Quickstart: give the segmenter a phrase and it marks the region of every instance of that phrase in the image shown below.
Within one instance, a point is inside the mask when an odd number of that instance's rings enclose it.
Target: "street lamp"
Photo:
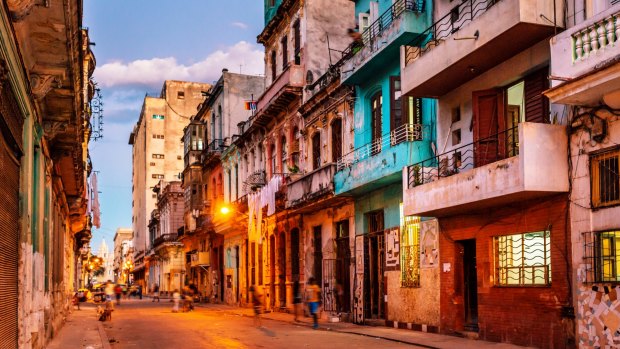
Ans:
[[[220,209],[220,213],[222,213],[224,215],[228,215],[231,211],[231,209],[227,206],[222,206]]]

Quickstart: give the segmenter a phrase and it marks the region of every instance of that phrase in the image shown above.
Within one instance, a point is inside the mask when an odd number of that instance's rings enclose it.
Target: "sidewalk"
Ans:
[[[55,336],[46,348],[49,349],[71,349],[75,348],[94,349],[110,349],[110,347],[107,336],[104,331],[102,322],[98,321],[96,313],[96,305],[89,303],[81,303],[81,310],[74,309],[69,316],[56,337]]]
[[[431,349],[451,349],[455,348],[464,349],[523,349],[523,347],[505,343],[500,343],[469,339],[453,336],[444,335],[401,329],[397,329],[386,327],[381,327],[365,326],[342,322],[336,323],[332,323],[324,321],[319,321],[319,330],[339,332],[378,338],[406,344],[414,345]],[[296,325],[312,327],[312,318],[301,316],[298,322],[295,322],[293,314],[273,312],[275,313],[266,313],[262,315],[263,319],[286,322]],[[208,308],[225,312],[232,315],[251,317],[253,316],[253,310],[249,308],[242,308],[219,304],[196,304],[196,306]]]

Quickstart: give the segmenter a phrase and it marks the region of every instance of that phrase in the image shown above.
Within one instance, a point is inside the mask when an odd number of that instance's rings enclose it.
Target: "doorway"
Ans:
[[[386,307],[386,292],[384,272],[385,259],[384,246],[384,223],[383,210],[367,213],[368,231],[364,240],[364,319],[385,319]]]
[[[457,242],[458,251],[461,257],[462,273],[462,285],[464,304],[464,330],[478,332],[478,311],[477,288],[476,248],[476,239],[471,239]]]
[[[316,281],[321,288],[324,285],[321,285],[323,279],[322,266],[323,261],[322,246],[322,231],[321,226],[315,226],[313,229],[313,235],[314,259],[313,274]]]
[[[275,262],[276,258],[276,239],[275,235],[270,235],[269,256],[270,254],[269,263],[269,268],[270,276],[269,274],[270,284],[270,301],[269,303],[272,310],[275,306],[275,280],[276,272],[275,268],[276,264]]]
[[[236,245],[235,248],[235,276],[234,274],[235,282],[235,302],[239,302],[240,282],[239,271],[240,265],[239,267],[240,259],[240,250],[238,245]]]
[[[299,280],[300,274],[300,260],[299,251],[300,253],[299,244],[299,229],[296,228],[292,229],[290,235],[291,253],[291,272],[292,280],[296,280],[301,281]]]
[[[337,295],[336,300],[337,311],[346,313],[350,312],[350,263],[351,255],[349,245],[349,220],[344,220],[336,223],[336,279],[338,284],[336,286]]]
[[[280,308],[286,308],[286,236],[284,232],[279,233],[278,260],[278,265],[279,297]]]

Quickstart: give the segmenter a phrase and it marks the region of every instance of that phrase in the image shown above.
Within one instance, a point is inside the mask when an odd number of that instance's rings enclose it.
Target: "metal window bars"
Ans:
[[[490,136],[462,146],[422,161],[413,165],[408,166],[408,188],[412,188],[416,186],[432,182],[441,178],[450,176],[464,171],[491,163],[510,157],[519,155],[518,125],[511,128]]]
[[[617,245],[620,241],[620,231],[607,231],[603,232],[588,232],[582,233],[583,249],[583,261],[582,266],[578,271],[578,278],[583,283],[615,282],[620,281],[620,277],[618,267],[618,256],[616,251]]]
[[[614,149],[600,153],[595,154],[590,156],[591,175],[592,187],[592,203],[594,207],[602,207],[615,205],[620,203],[620,149],[614,147]]]
[[[534,232],[502,236],[498,236],[494,237],[495,247],[496,278],[495,283],[499,286],[546,286],[551,285],[551,265],[550,248],[551,244],[549,231],[541,231],[539,232]]]
[[[420,287],[420,218],[416,216],[406,216],[402,218],[400,244],[400,253],[401,259],[400,263],[401,273],[401,287]]]
[[[468,0],[463,2],[433,24],[423,32],[415,37],[412,41],[405,45],[405,65],[409,64],[426,52],[437,46],[444,40],[485,12],[500,0]]]
[[[416,124],[404,124],[379,138],[356,149],[342,156],[337,162],[337,171],[340,171],[360,161],[380,153],[384,149],[391,147],[404,142],[408,142],[419,141],[424,139],[429,130],[428,125]]]

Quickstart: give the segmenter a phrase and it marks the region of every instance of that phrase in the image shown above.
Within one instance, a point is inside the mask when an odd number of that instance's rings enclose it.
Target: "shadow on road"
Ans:
[[[275,332],[268,329],[264,327],[259,327],[258,329],[266,335],[270,337],[276,337],[276,333]]]

